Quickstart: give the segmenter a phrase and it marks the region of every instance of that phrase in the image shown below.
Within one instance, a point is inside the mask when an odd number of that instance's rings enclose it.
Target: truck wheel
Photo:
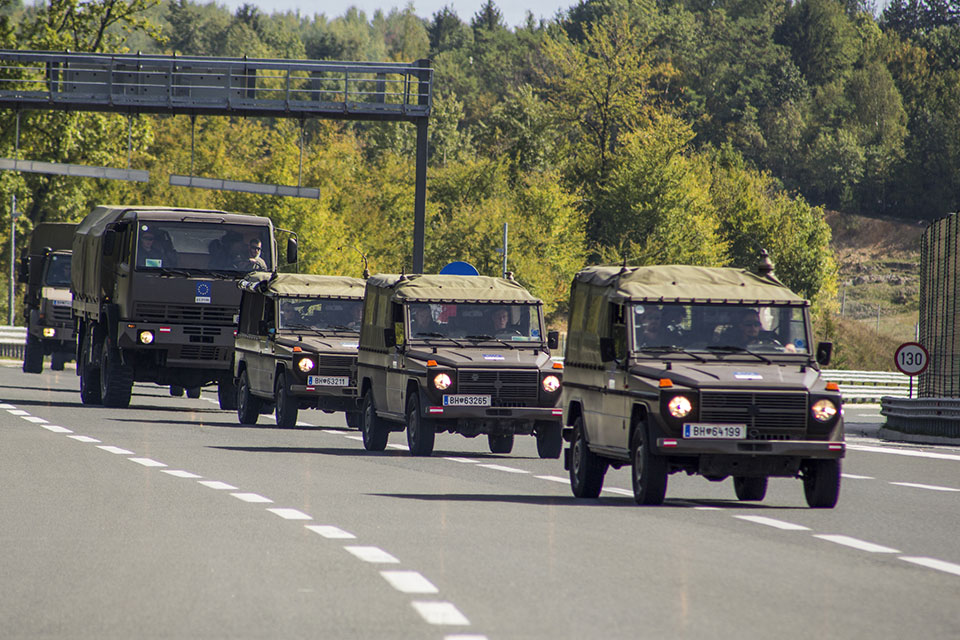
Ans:
[[[838,500],[841,474],[841,464],[839,460],[825,459],[821,460],[808,460],[803,467],[802,475],[806,500],[810,508],[834,508]]]
[[[644,424],[640,424],[635,427],[631,440],[632,482],[635,502],[640,505],[659,505],[663,503],[667,485],[667,466],[665,457],[653,453]]]
[[[171,385],[169,390],[170,396],[177,397],[182,397],[185,390],[183,386],[177,385]]]
[[[95,352],[93,348],[93,338],[92,334],[95,330],[95,326],[90,326],[83,341],[78,365],[78,373],[80,377],[80,391],[82,404],[89,405],[99,405],[101,401],[100,371],[98,367],[99,359],[95,359]]]
[[[415,456],[430,456],[433,451],[435,440],[435,425],[431,420],[423,418],[420,413],[420,404],[418,395],[415,393],[409,396],[406,415],[407,421],[406,429],[408,446],[411,454]]]
[[[348,428],[358,429],[361,427],[362,417],[362,413],[355,411],[348,411],[345,415],[346,424]]]
[[[202,389],[202,387],[190,387],[186,389],[186,395],[188,398],[195,399],[200,398]]]
[[[218,383],[218,400],[220,409],[225,410],[237,410],[237,388],[232,376],[228,375],[220,379]]]
[[[290,429],[296,426],[298,414],[298,399],[290,395],[285,373],[281,373],[277,378],[275,389],[275,412],[277,427]]]
[[[386,446],[389,435],[389,431],[381,419],[377,416],[372,394],[369,390],[364,397],[361,412],[361,429],[364,448],[368,451],[383,451]]]
[[[488,446],[491,452],[495,454],[508,454],[512,451],[514,440],[514,434],[499,435],[493,434],[488,434]]]
[[[597,498],[601,492],[607,465],[604,460],[589,450],[585,435],[585,430],[582,416],[578,416],[574,423],[574,431],[570,455],[570,476],[572,493],[578,498]]]
[[[101,348],[100,382],[102,403],[105,407],[116,408],[127,408],[131,397],[133,382],[133,373],[131,367],[123,364],[119,353],[105,344]]]
[[[34,336],[28,334],[24,350],[24,355],[22,367],[22,371],[26,373],[41,373],[43,369],[43,347],[39,340]]]
[[[65,368],[65,363],[69,358],[68,354],[61,352],[55,352],[51,354],[51,363],[50,368],[54,371],[63,371]]]
[[[734,476],[734,487],[737,498],[742,501],[761,501],[764,499],[768,485],[768,477],[744,477]]]
[[[241,374],[239,383],[237,387],[237,399],[236,403],[239,422],[245,425],[255,425],[259,417],[261,411],[262,401],[250,393],[250,386],[247,372],[245,369]]]
[[[539,421],[535,423],[538,455],[543,459],[551,458],[555,459],[560,457],[562,450],[563,443],[562,438],[562,430],[560,422]]]

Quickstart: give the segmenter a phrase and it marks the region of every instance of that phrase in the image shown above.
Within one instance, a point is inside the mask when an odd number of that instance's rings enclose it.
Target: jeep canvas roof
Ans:
[[[241,289],[270,296],[305,297],[326,297],[363,299],[365,283],[363,279],[345,276],[319,275],[283,273],[253,272],[237,283]]]
[[[373,286],[394,289],[393,300],[400,301],[440,302],[502,302],[537,304],[541,301],[532,295],[521,285],[515,281],[502,278],[486,276],[469,276],[438,274],[415,274],[411,275],[377,274],[369,278],[368,282]]]

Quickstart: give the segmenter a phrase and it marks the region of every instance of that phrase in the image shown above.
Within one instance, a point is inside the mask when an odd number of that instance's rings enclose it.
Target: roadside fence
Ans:
[[[24,354],[25,345],[27,332],[26,327],[4,325],[6,326],[0,326],[0,357],[23,359]]]
[[[882,397],[910,398],[910,377],[900,372],[892,372],[824,369],[822,374],[826,380],[838,383],[844,403],[879,403]],[[915,387],[912,394],[916,395],[917,391]]]

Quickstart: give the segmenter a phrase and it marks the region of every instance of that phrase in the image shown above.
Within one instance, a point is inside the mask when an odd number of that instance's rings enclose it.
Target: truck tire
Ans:
[[[63,371],[65,368],[65,362],[69,360],[70,358],[69,354],[62,352],[53,352],[51,355],[51,361],[50,368],[54,371]]]
[[[299,403],[298,399],[291,396],[287,382],[285,373],[281,372],[277,377],[274,396],[276,422],[278,427],[288,429],[294,428],[297,422]]]
[[[237,406],[237,387],[231,375],[226,375],[218,381],[218,400],[220,409],[225,410],[236,410]]]
[[[125,408],[129,406],[133,383],[133,372],[131,367],[122,363],[119,352],[104,344],[101,349],[100,379],[101,395],[101,402],[105,407],[116,408]]]
[[[562,430],[560,422],[537,421],[535,424],[538,454],[540,458],[545,459],[551,458],[554,459],[559,458],[562,452],[563,441],[562,440]]]
[[[408,397],[406,416],[407,420],[406,431],[408,447],[411,454],[415,456],[430,456],[433,452],[436,431],[434,422],[423,417],[420,412],[420,404],[418,395],[414,393]]]
[[[512,450],[514,442],[514,435],[512,434],[501,435],[495,434],[488,434],[488,446],[491,453],[498,454],[509,454]]]
[[[571,446],[569,470],[572,492],[576,498],[599,498],[607,468],[606,462],[601,458],[589,450],[585,435],[585,431],[582,416],[575,418],[573,438]]]
[[[250,386],[247,372],[245,369],[241,374],[239,383],[237,387],[237,409],[238,419],[241,424],[248,425],[255,425],[259,417],[262,406],[262,400],[250,394]]]
[[[200,398],[202,389],[202,387],[190,387],[186,389],[186,395],[188,398],[195,399]]]
[[[26,373],[33,373],[37,374],[42,373],[43,367],[43,347],[39,340],[35,336],[28,334],[24,350],[24,355],[22,367],[22,371]]]
[[[170,385],[169,392],[170,396],[175,397],[181,397],[184,395],[185,387],[178,385]]]
[[[841,472],[841,461],[831,459],[823,459],[821,460],[807,460],[802,469],[802,475],[806,500],[810,508],[834,508],[838,500],[839,495]]]
[[[642,423],[635,426],[631,439],[632,482],[635,502],[640,505],[661,505],[665,497],[667,485],[667,464],[665,458],[654,453],[648,436],[646,426]]]
[[[386,447],[389,435],[389,430],[381,418],[377,417],[372,391],[368,391],[363,398],[361,413],[361,427],[362,439],[364,447],[367,451],[383,451]]]
[[[734,476],[734,487],[737,498],[742,501],[761,501],[764,499],[768,485],[768,477],[746,477]]]
[[[83,342],[83,346],[81,350],[81,357],[78,363],[78,372],[80,376],[80,392],[82,405],[97,405],[101,404],[101,396],[100,373],[99,367],[94,364],[92,352],[92,340],[89,331]]]

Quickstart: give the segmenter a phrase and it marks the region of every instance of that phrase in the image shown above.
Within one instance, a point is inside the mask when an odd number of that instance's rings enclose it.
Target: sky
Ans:
[[[299,10],[301,15],[310,16],[319,12],[330,18],[342,16],[350,6],[354,6],[366,13],[369,19],[378,8],[388,14],[394,8],[401,9],[407,6],[406,0],[326,0],[319,2],[307,0],[217,0],[217,4],[224,5],[234,12],[242,4],[255,4],[264,13],[282,12]],[[535,18],[553,18],[559,9],[564,11],[577,4],[577,0],[526,0],[514,3],[509,0],[494,0],[508,26],[515,27],[525,23],[527,10],[532,12]],[[450,6],[463,22],[468,23],[484,4],[484,0],[416,0],[413,4],[415,14],[427,20],[446,6]]]

